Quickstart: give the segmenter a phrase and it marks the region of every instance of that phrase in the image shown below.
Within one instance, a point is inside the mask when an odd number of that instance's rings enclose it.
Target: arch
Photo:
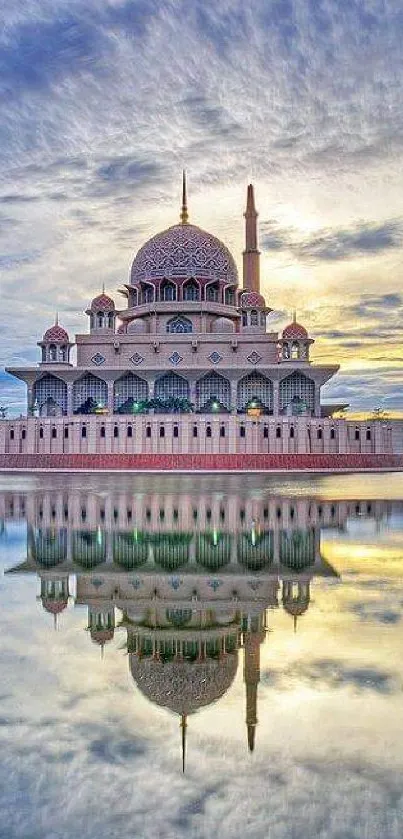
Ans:
[[[313,528],[305,530],[285,531],[280,531],[280,551],[279,549],[280,563],[295,572],[301,571],[315,563],[315,532]]]
[[[315,385],[313,381],[299,371],[295,371],[288,376],[280,381],[279,392],[279,400],[280,412],[285,412],[290,405],[293,414],[297,414],[306,410],[314,412],[315,389]]]
[[[224,301],[226,305],[231,305],[235,306],[236,304],[236,287],[234,286],[229,286],[231,287],[226,287],[224,293]]]
[[[177,288],[176,284],[169,280],[162,280],[159,291],[159,297],[160,301],[165,302],[173,302],[177,300]]]
[[[91,373],[87,373],[79,379],[74,382],[73,387],[73,412],[76,414],[88,414],[93,413],[98,404],[106,405],[108,397],[108,390],[106,382]]]
[[[104,561],[106,557],[106,538],[105,533],[98,528],[97,530],[92,530],[74,531],[72,541],[72,556],[73,562],[79,564],[81,567],[89,569]]]
[[[57,377],[51,374],[47,374],[34,383],[33,392],[34,401],[37,405],[40,416],[55,416],[67,414],[67,384]]]
[[[141,407],[141,403],[147,402],[148,396],[148,383],[133,373],[127,372],[115,381],[114,388],[114,413],[129,414],[136,413]]]
[[[273,386],[272,382],[259,372],[254,371],[239,380],[237,388],[237,408],[241,411],[245,411],[251,401],[255,399],[267,412],[273,412]]]
[[[178,315],[168,320],[166,327],[166,332],[176,334],[190,333],[193,331],[193,327],[192,323],[190,319],[182,315]]]
[[[239,562],[249,570],[254,571],[262,570],[270,566],[273,559],[274,543],[273,532],[269,530],[257,533],[253,529],[252,532],[246,532],[238,536],[238,543],[237,545]]]
[[[196,545],[196,562],[200,565],[212,571],[216,570],[228,564],[231,558],[231,535],[214,530],[210,532],[201,533],[197,536]]]
[[[127,532],[126,531],[113,533],[112,549],[113,551],[113,561],[120,566],[127,570],[131,570],[140,566],[146,563],[148,559],[149,539],[142,533],[136,530]]]
[[[214,371],[212,371],[204,376],[196,382],[196,409],[199,411],[209,411],[213,410],[213,403],[217,404],[216,410],[224,410],[229,411],[231,407],[231,388],[229,380]]]
[[[192,535],[185,532],[169,533],[160,532],[154,536],[152,540],[154,557],[155,563],[166,570],[174,570],[187,564],[189,557],[189,546],[192,539]]]
[[[154,390],[154,399],[165,402],[169,400],[176,399],[180,400],[189,399],[189,384],[186,379],[173,372],[169,372],[161,376],[156,380]]]
[[[218,282],[214,281],[209,283],[205,288],[205,300],[208,302],[218,302],[220,297],[220,288]]]
[[[53,567],[66,560],[67,556],[67,530],[64,528],[60,529],[50,528],[39,528],[31,530],[30,537],[31,551],[34,560],[43,566],[48,568]]]
[[[167,608],[166,611],[166,620],[173,626],[177,628],[183,628],[191,622],[193,616],[192,609],[182,608]]]
[[[145,304],[154,302],[155,298],[155,288],[153,284],[145,284],[142,286],[141,299],[141,303]]]
[[[229,318],[223,317],[217,317],[213,322],[211,328],[212,333],[222,333],[229,334],[235,332],[235,325],[233,321]]]
[[[200,301],[200,285],[192,278],[184,282],[182,289],[182,299],[185,301]]]

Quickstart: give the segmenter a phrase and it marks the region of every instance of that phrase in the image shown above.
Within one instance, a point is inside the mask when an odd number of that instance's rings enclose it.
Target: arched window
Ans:
[[[245,376],[238,382],[237,391],[237,408],[241,411],[245,411],[250,402],[255,400],[269,412],[273,410],[273,385],[271,381],[261,374],[256,371]]]
[[[142,298],[142,302],[148,304],[146,303],[150,303],[154,301],[154,288],[150,286],[146,286],[143,291]]]
[[[169,372],[157,379],[155,383],[154,394],[155,399],[165,402],[172,399],[187,400],[189,399],[189,384],[184,378],[174,373]]]
[[[211,411],[230,410],[231,402],[231,392],[230,383],[227,379],[215,372],[211,372],[200,379],[196,383],[196,409],[199,411]]]
[[[242,324],[243,326],[247,326],[248,322],[248,319],[247,312],[243,311],[245,312],[242,312]]]
[[[165,302],[169,302],[176,301],[177,297],[177,290],[176,285],[170,282],[163,282],[160,287],[160,300]]]
[[[313,381],[298,371],[296,371],[280,381],[279,391],[280,405],[280,411],[285,411],[290,405],[292,414],[297,414],[302,413],[307,410],[314,411],[314,400],[315,386]]]
[[[102,312],[98,312],[97,315],[97,324],[98,328],[104,328],[104,313]]]
[[[111,329],[113,329],[114,325],[114,321],[115,317],[114,312],[109,312],[108,317],[108,327]]]
[[[211,302],[218,302],[219,298],[219,287],[217,283],[213,283],[215,284],[210,284],[206,289],[206,301]]]
[[[200,292],[198,284],[193,280],[188,280],[183,286],[183,300],[188,301],[196,301],[200,300]]]
[[[129,414],[135,413],[141,409],[141,403],[146,402],[148,398],[148,383],[133,373],[129,372],[117,379],[114,385],[114,413]]]
[[[290,435],[289,435],[291,439],[293,439],[295,435],[294,428],[295,427],[291,426],[290,431]]]
[[[191,320],[183,316],[176,316],[167,321],[166,331],[169,333],[179,334],[184,333],[191,333],[193,328]]]
[[[299,346],[298,342],[293,342],[291,348],[291,359],[296,360],[298,360],[299,356]]]
[[[55,345],[51,344],[49,347],[49,361],[57,361],[57,349]]]
[[[53,375],[47,374],[40,379],[34,384],[33,391],[33,397],[38,409],[40,416],[58,416],[67,414],[67,386],[65,382]]]
[[[258,312],[255,310],[251,310],[250,313],[250,325],[253,326],[257,326],[259,322],[258,316]]]
[[[86,414],[93,413],[96,407],[107,405],[107,386],[106,382],[95,376],[90,372],[74,382],[73,389],[73,411],[77,414]]]
[[[227,288],[225,291],[225,301],[226,305],[235,305],[235,290],[232,288]]]

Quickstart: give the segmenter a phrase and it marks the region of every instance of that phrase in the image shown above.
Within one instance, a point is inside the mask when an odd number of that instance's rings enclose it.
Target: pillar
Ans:
[[[273,415],[278,417],[279,413],[279,381],[274,381],[273,384]]]

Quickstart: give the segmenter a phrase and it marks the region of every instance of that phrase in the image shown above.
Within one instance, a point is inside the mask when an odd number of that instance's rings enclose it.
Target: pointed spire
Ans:
[[[294,634],[296,634],[297,630],[297,615],[294,615]]]
[[[101,659],[102,661],[104,658],[104,650],[105,644],[106,643],[102,642],[100,647]]]
[[[247,188],[247,203],[246,208],[245,217],[248,216],[253,215],[257,216],[256,207],[255,208],[254,189],[253,184],[249,184]]]
[[[54,631],[57,631],[57,615],[55,612],[54,617]]]
[[[182,769],[183,773],[185,772],[186,752],[186,741],[187,719],[187,714],[182,714],[181,719],[180,725],[182,732]]]
[[[247,726],[248,742],[248,747],[251,754],[254,750],[255,742],[255,738],[256,724],[248,724]]]
[[[55,317],[55,325],[58,326],[59,324],[59,319],[58,312],[56,312]]]
[[[102,285],[102,294],[105,294],[105,282],[103,282]]]
[[[186,172],[187,171],[183,170],[182,185],[182,205],[180,219],[182,224],[187,224],[188,222],[187,194],[187,189]]]
[[[293,317],[292,322],[294,323],[298,322],[296,320],[296,310],[294,307],[293,312]]]

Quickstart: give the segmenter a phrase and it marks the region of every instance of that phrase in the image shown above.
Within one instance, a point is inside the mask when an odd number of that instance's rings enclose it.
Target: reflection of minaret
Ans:
[[[253,185],[249,183],[247,191],[247,201],[246,212],[244,213],[245,221],[245,249],[243,253],[243,286],[245,290],[260,292],[260,254],[257,243],[257,214],[255,206]]]
[[[185,772],[186,752],[186,742],[187,720],[187,715],[182,713],[181,718],[181,723],[180,723],[182,734],[182,767],[183,773]]]
[[[262,627],[262,621],[263,616],[259,616],[249,617],[247,629],[244,635],[244,681],[246,688],[246,717],[248,744],[249,751],[253,753],[255,742],[255,730],[258,722],[257,715],[257,704],[258,686],[260,679],[260,645],[264,638],[264,630]]]

